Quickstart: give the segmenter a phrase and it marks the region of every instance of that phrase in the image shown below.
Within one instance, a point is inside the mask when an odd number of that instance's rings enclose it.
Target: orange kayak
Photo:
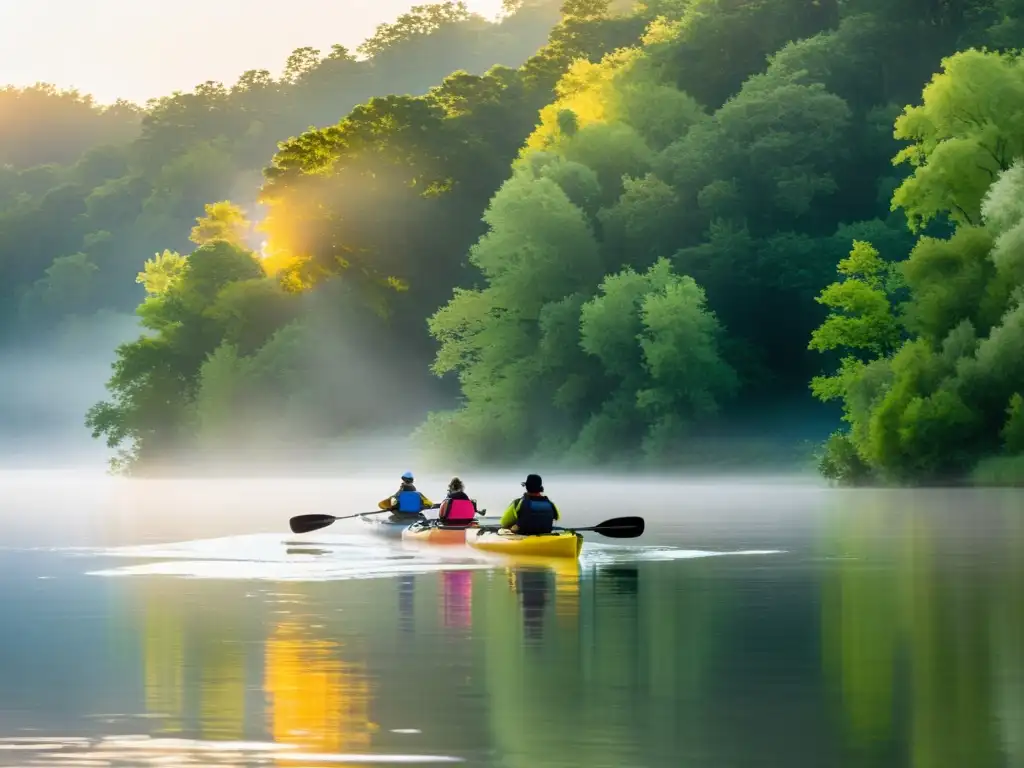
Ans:
[[[402,532],[402,541],[411,541],[445,545],[463,545],[466,541],[466,531],[478,527],[475,522],[469,526],[444,526],[438,525],[436,520],[423,523],[417,523],[410,526]]]

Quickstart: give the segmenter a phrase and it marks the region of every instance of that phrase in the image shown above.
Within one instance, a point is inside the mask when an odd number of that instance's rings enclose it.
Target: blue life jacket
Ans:
[[[418,491],[410,490],[404,490],[398,492],[395,496],[397,504],[396,511],[400,513],[412,514],[421,513],[423,509],[422,497]]]
[[[517,513],[517,533],[524,535],[538,535],[551,533],[555,519],[555,508],[551,501],[544,496],[536,497],[527,495],[522,496]]]

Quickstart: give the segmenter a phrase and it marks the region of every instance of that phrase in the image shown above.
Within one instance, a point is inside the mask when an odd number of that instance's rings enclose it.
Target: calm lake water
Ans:
[[[845,492],[779,481],[641,482],[545,478],[548,491],[571,521],[588,525],[621,514],[643,514],[649,523],[644,537],[624,543],[589,535],[580,563],[526,566],[489,559],[460,548],[416,548],[372,537],[357,520],[299,537],[287,531],[288,516],[315,511],[341,514],[372,509],[393,483],[383,480],[119,481],[74,473],[0,473],[0,766],[336,766],[390,763],[522,767],[806,768],[896,766],[963,768],[1024,766],[1024,494],[997,491]],[[518,475],[468,483],[470,492],[495,514],[519,491]],[[445,477],[419,482],[426,494],[440,497]]]

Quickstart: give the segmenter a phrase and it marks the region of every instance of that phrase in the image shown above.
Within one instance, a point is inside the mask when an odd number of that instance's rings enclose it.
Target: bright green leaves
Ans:
[[[135,282],[142,284],[148,295],[153,296],[159,296],[166,293],[180,278],[187,266],[187,259],[179,254],[166,249],[145,262],[143,271],[138,274]]]
[[[835,377],[815,378],[811,388],[820,399],[842,399],[850,434],[830,441],[821,467],[843,481],[865,480],[866,474],[897,481],[920,482],[965,475],[976,462],[1017,446],[1019,383],[1024,375],[1024,308],[1020,303],[1022,284],[1016,261],[1018,231],[1024,221],[1024,209],[1019,200],[1021,174],[1016,165],[1000,175],[979,206],[983,215],[980,225],[961,224],[948,240],[922,236],[907,260],[898,265],[908,295],[898,316],[892,312],[891,265],[884,264],[868,244],[856,243],[850,258],[839,264],[846,279],[827,288],[819,299],[834,311],[812,337],[811,347],[822,351],[843,348],[868,352],[876,358],[869,364],[848,356]],[[912,337],[897,348],[901,328]],[[852,447],[862,465],[848,459]]]
[[[205,216],[196,219],[197,223],[190,233],[190,241],[201,246],[217,241],[227,242],[239,247],[245,247],[252,234],[253,228],[242,209],[227,200],[205,205]]]
[[[896,156],[894,163],[907,163],[914,168],[913,174],[904,181],[893,197],[893,209],[903,208],[912,226],[921,227],[937,216],[946,215],[958,223],[979,223],[983,197],[1000,172],[1008,169],[1014,160],[1024,155],[1024,137],[1018,129],[1024,117],[1024,65],[1019,59],[1006,55],[968,50],[943,60],[941,73],[935,75],[924,91],[921,105],[907,108],[896,123],[895,137],[912,143]]]
[[[823,290],[817,301],[831,310],[823,325],[812,334],[809,348],[822,352],[837,349],[861,350],[878,355],[887,354],[895,348],[901,338],[901,329],[894,314],[890,296],[892,277],[891,265],[882,261],[878,253],[869,243],[855,241],[850,255],[839,262],[838,270],[844,279],[829,286]]]

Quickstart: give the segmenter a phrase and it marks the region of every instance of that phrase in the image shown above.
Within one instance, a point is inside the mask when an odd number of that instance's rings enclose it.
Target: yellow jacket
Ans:
[[[505,528],[511,528],[517,523],[518,517],[518,513],[522,503],[522,496],[512,501],[503,514],[499,523],[500,527]],[[556,521],[560,520],[560,514],[557,507],[554,502],[548,499],[554,510],[554,518]],[[541,496],[541,494],[536,494],[536,496]]]

